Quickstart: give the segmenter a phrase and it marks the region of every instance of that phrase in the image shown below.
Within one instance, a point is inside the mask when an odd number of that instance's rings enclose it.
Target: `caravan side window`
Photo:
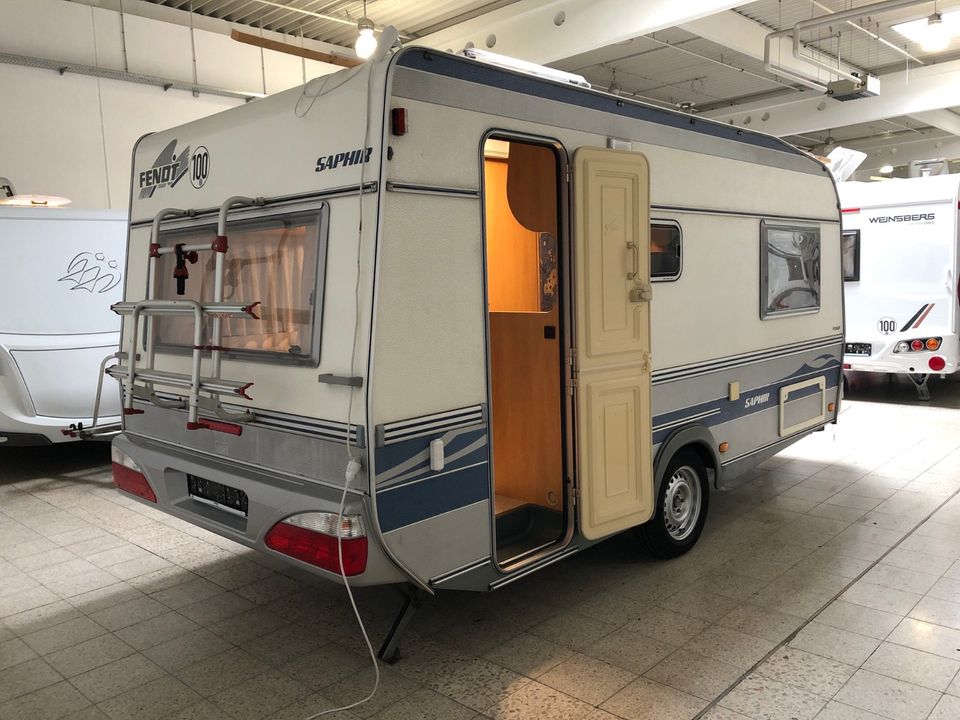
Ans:
[[[860,230],[850,230],[842,232],[842,242],[841,246],[842,254],[842,263],[843,277],[844,281],[860,281]]]
[[[661,220],[652,220],[651,225],[650,247],[651,259],[651,278],[655,281],[667,281],[676,279],[681,275],[682,261],[682,232],[679,224],[673,221]]]
[[[324,264],[326,253],[326,205],[315,210],[230,221],[227,230],[229,248],[225,258],[224,302],[261,302],[257,310],[260,320],[227,318],[223,320],[223,345],[230,354],[299,363],[316,362],[319,357],[319,321],[322,311]],[[185,283],[185,295],[177,296],[174,272],[176,259],[173,253],[160,256],[156,265],[156,297],[166,299],[188,299],[213,302],[215,254],[202,251],[198,263],[186,265],[190,276]],[[168,347],[192,347],[193,319],[157,316],[153,325],[157,344]],[[164,245],[213,242],[217,228],[214,223],[162,232],[160,242]],[[204,336],[210,338],[209,318]]]
[[[820,227],[804,226],[785,226],[762,222],[761,230],[761,317],[765,319],[790,314],[816,312],[820,306]]]

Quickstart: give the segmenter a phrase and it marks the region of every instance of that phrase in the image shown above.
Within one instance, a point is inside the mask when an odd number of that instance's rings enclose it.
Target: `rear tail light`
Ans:
[[[278,552],[337,574],[341,573],[337,536],[338,522],[342,540],[343,574],[347,576],[359,575],[365,571],[367,558],[367,539],[361,516],[356,515],[339,517],[337,513],[311,512],[291,516],[273,526],[266,536],[265,543],[267,547]]]
[[[901,353],[911,351],[919,352],[920,351],[934,351],[939,349],[942,343],[942,337],[931,337],[929,338],[920,338],[907,341],[901,341],[896,344],[893,351],[895,353]]]
[[[945,359],[940,356],[932,356],[928,361],[928,365],[931,370],[935,372],[941,371],[945,368],[946,364]]]
[[[114,485],[119,489],[154,503],[158,502],[157,498],[145,475],[137,464],[127,455],[116,447],[112,445],[111,450],[113,478]]]

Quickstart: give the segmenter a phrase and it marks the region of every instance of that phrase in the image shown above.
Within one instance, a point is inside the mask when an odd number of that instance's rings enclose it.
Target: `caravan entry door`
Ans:
[[[578,516],[581,534],[588,539],[597,539],[646,522],[653,515],[654,495],[650,393],[650,260],[649,173],[647,159],[640,153],[581,147],[574,155],[576,292],[576,363],[575,367],[578,449]]]

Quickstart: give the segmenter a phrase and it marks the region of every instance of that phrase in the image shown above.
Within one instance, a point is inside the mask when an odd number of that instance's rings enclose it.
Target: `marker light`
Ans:
[[[130,457],[113,445],[111,451],[113,478],[114,485],[119,489],[142,498],[156,504],[157,500],[155,493],[141,469]]]
[[[940,338],[930,338],[926,340],[925,346],[927,350],[934,351],[939,349],[941,342]]]
[[[924,342],[921,340],[913,340],[910,345],[912,350],[917,351],[923,350],[924,346]]]
[[[337,535],[338,513],[310,512],[291,516],[276,524],[266,535],[265,542],[267,547],[283,554],[338,574],[341,572]],[[341,517],[340,528],[342,539],[343,573],[349,577],[365,572],[367,557],[367,540],[361,516],[356,515]]]
[[[946,363],[944,358],[940,356],[933,356],[928,360],[928,365],[930,369],[936,372],[942,371],[945,367]]]

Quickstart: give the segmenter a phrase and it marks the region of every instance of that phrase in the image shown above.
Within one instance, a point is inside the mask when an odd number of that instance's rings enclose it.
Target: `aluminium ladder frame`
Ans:
[[[187,429],[213,429],[240,435],[239,427],[234,428],[199,418],[199,409],[207,406],[200,392],[214,395],[235,394],[251,400],[246,391],[253,383],[221,379],[222,321],[226,316],[259,319],[254,310],[259,303],[223,303],[225,257],[228,247],[226,232],[227,216],[232,208],[240,206],[260,206],[267,202],[262,198],[232,196],[221,204],[218,216],[217,235],[212,243],[183,244],[164,247],[159,244],[161,223],[168,218],[194,217],[197,211],[172,208],[161,209],[153,219],[148,266],[147,298],[143,301],[115,303],[111,309],[120,316],[130,315],[131,323],[127,367],[118,364],[106,369],[106,373],[119,380],[124,388],[123,415],[130,415],[144,412],[133,407],[134,398],[143,394],[136,391],[138,379],[147,386],[149,400],[159,407],[183,407],[182,402],[160,400],[153,390],[154,384],[189,389]],[[211,251],[215,253],[214,301],[208,304],[192,300],[159,300],[154,297],[156,290],[156,262],[160,256],[175,253],[178,247],[181,252]],[[145,369],[137,370],[137,344],[142,316],[152,317],[157,315],[192,316],[194,321],[193,343],[190,374],[166,372],[155,369],[156,351],[153,332],[147,330],[145,342]],[[218,401],[213,408],[218,417],[244,422],[250,422],[254,417],[252,412],[231,413],[224,410]],[[202,353],[205,349],[211,352],[212,372],[210,377],[201,377]],[[212,319],[211,344],[203,345],[203,319],[208,314]]]

